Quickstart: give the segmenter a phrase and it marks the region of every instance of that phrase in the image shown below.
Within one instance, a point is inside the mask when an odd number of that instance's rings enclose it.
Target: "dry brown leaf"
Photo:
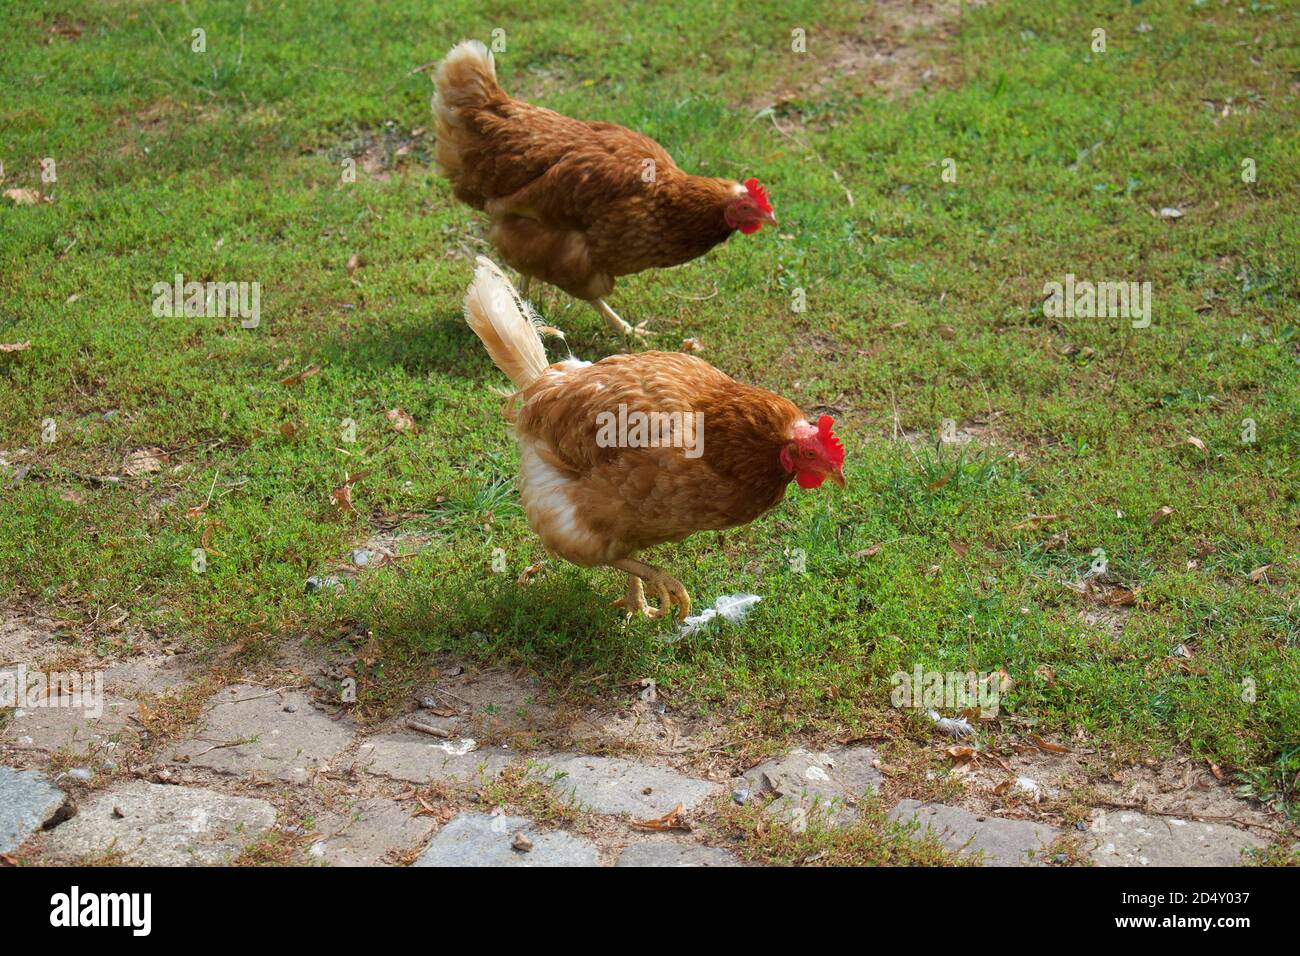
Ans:
[[[287,438],[292,438],[296,435],[298,428],[296,424],[290,420],[282,424],[279,430],[281,435]]]
[[[853,557],[862,558],[871,557],[879,553],[883,545],[879,543],[877,543],[865,549],[857,551]]]
[[[307,379],[316,375],[322,370],[319,364],[313,363],[305,368],[301,371],[280,380],[280,384],[288,386],[299,384]]]
[[[1224,780],[1224,774],[1220,766],[1207,758],[1206,761],[1213,775],[1217,780],[1222,781]]]
[[[28,341],[17,343],[0,343],[0,352],[13,352],[24,351],[30,348],[31,343]]]
[[[1267,580],[1267,571],[1271,568],[1271,564],[1256,568],[1249,573],[1249,578],[1252,583],[1258,583]]]
[[[394,430],[400,432],[415,429],[415,420],[405,411],[401,407],[396,407],[385,412],[385,416]]]
[[[969,546],[954,539],[949,541],[950,546],[959,556],[964,557],[969,553]]]
[[[3,195],[11,200],[17,205],[36,205],[42,202],[51,202],[51,200],[38,191],[29,189],[19,188],[15,188],[4,191]]]
[[[1200,439],[1194,436],[1189,436],[1185,439],[1186,443],[1190,444],[1197,448],[1205,454],[1207,450],[1205,443]]]
[[[681,347],[681,351],[686,352],[702,351],[703,347],[699,339],[692,337],[683,340]]]
[[[343,512],[351,512],[355,511],[352,500],[352,487],[364,478],[368,471],[364,471],[350,476],[345,471],[345,482],[331,493],[331,498],[335,504]]]
[[[690,827],[681,819],[683,805],[679,803],[675,807],[662,817],[644,821],[632,821],[631,825],[638,829],[654,831],[667,831],[674,830],[689,831]]]
[[[146,474],[162,471],[163,463],[169,457],[159,448],[148,448],[135,450],[126,457],[123,469],[128,476],[135,477]]]
[[[947,485],[953,479],[953,474],[949,473],[934,481],[927,485],[927,491],[935,491]]]
[[[352,277],[362,263],[361,257],[357,253],[353,253],[346,262],[346,269],[348,277]]]
[[[1101,597],[1102,603],[1115,607],[1129,607],[1135,605],[1141,589],[1130,589],[1119,584],[1102,592]]]
[[[945,753],[952,758],[963,761],[971,760],[977,758],[978,752],[973,748],[968,746],[954,745],[945,748]]]
[[[1041,524],[1068,520],[1070,516],[1067,514],[1049,514],[1045,515],[1031,515],[1025,520],[1011,527],[1011,531],[1030,530],[1036,530]]]
[[[539,562],[528,566],[520,573],[517,584],[526,585],[530,583],[533,577],[537,575],[543,568],[544,564]]]
[[[83,496],[75,490],[67,489],[60,493],[60,499],[80,506],[84,501]]]
[[[1051,666],[1043,664],[1036,668],[1035,673],[1038,677],[1042,679],[1050,686],[1054,686],[1055,682],[1055,671]]]
[[[1038,748],[1046,752],[1058,754],[1068,754],[1072,752],[1066,747],[1047,741],[1040,737],[1030,734],[1029,738]]]
[[[1153,525],[1158,524],[1164,521],[1174,514],[1174,509],[1166,504],[1160,508],[1152,515],[1150,520]]]

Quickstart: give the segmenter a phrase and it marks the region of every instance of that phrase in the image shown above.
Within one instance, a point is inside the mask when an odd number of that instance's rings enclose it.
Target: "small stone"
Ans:
[[[338,578],[334,576],[318,576],[314,575],[307,578],[305,587],[306,593],[316,593],[324,590],[328,588],[336,588],[340,583]]]
[[[282,710],[287,713],[296,713],[298,709],[298,705],[293,702],[288,702],[283,706]]]
[[[74,780],[83,781],[90,780],[94,775],[94,771],[88,768],[80,767],[68,770],[66,775]]]
[[[351,554],[351,559],[354,566],[361,567],[367,566],[370,562],[374,553],[366,549],[354,549]]]
[[[413,865],[417,867],[461,866],[596,866],[600,860],[594,843],[561,831],[539,832],[524,818],[475,812],[458,814],[438,832]],[[534,849],[526,853],[515,850],[501,837],[512,830],[529,832]]]
[[[747,803],[751,796],[750,790],[742,787],[738,787],[732,790],[732,798],[735,803],[742,806]]]
[[[653,791],[652,787],[646,786],[648,787],[643,788],[642,793],[644,795],[650,795]]]
[[[530,852],[533,848],[533,842],[521,831],[515,833],[511,843],[513,849],[520,852]]]

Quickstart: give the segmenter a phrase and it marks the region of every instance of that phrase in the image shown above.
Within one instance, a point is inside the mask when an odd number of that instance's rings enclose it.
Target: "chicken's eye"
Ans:
[[[815,453],[810,449],[804,449],[802,454],[804,458],[810,460],[816,457]]]

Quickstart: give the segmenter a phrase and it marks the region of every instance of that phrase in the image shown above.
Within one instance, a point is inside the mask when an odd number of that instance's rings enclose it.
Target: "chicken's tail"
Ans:
[[[465,318],[470,327],[482,341],[496,366],[507,375],[519,391],[525,389],[546,371],[549,365],[543,345],[538,318],[504,274],[487,257],[479,256],[474,278],[467,291],[465,301]]]
[[[493,56],[484,44],[476,40],[466,40],[454,46],[440,64],[434,78],[435,92],[432,102],[437,138],[435,160],[444,174],[453,177],[460,169],[459,143],[465,134],[466,115],[506,95],[497,83]]]

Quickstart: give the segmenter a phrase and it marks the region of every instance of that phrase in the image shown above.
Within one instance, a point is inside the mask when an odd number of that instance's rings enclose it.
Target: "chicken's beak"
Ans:
[[[762,217],[761,221],[774,227],[778,225],[778,221],[774,214],[775,213],[764,213]]]
[[[843,477],[842,466],[837,466],[827,473],[828,477],[829,477],[842,488],[846,486],[845,478]]]

